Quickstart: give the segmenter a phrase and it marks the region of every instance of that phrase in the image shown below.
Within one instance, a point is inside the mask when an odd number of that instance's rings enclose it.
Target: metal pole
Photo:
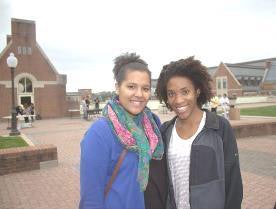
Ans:
[[[9,135],[12,136],[20,135],[20,133],[17,128],[17,122],[15,105],[15,101],[14,86],[14,72],[15,68],[11,68],[11,73],[12,89],[12,106],[11,117],[12,115],[11,124],[11,131]]]

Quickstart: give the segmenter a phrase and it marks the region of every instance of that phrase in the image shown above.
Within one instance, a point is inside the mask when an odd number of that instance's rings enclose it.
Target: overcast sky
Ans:
[[[10,19],[15,18],[32,20],[36,21],[36,29],[37,41],[60,74],[67,74],[67,91],[76,91],[80,88],[91,88],[93,92],[108,90],[113,90],[114,86],[112,71],[114,58],[124,52],[135,52],[148,62],[150,68],[153,73],[153,78],[157,78],[163,65],[173,61],[193,55],[207,66],[217,66],[221,61],[230,63],[248,61],[267,58],[276,57],[276,0],[155,0],[33,0],[0,0],[0,50],[2,51],[6,45],[6,35],[11,33],[10,24]]]

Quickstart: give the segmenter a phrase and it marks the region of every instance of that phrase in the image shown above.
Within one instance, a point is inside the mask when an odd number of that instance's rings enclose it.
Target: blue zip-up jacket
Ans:
[[[123,147],[118,140],[117,137],[111,129],[106,118],[101,118],[90,127],[84,137],[81,143],[80,184],[81,196],[79,207],[81,209],[145,209],[144,196],[144,192],[140,192],[140,185],[137,178],[138,170],[138,154],[129,150],[122,163],[119,171],[113,183],[109,192],[105,198],[104,195],[104,190],[112,174],[123,149]],[[153,116],[158,126],[160,126],[160,120],[154,113]]]
[[[104,198],[104,189],[110,178],[119,157],[123,149],[122,146],[109,126],[108,122],[105,118],[101,118],[90,127],[83,139],[81,143],[80,183],[81,195],[79,209],[144,209],[144,198],[143,194],[140,190],[139,182],[137,181],[138,157],[136,153],[129,151],[122,163],[116,178],[113,183],[107,196]]]

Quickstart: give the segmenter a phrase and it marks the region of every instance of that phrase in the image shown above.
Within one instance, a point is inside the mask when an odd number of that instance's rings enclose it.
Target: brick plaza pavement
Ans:
[[[57,146],[58,150],[58,157],[59,165],[55,167],[0,176],[0,209],[74,209],[78,208],[79,196],[79,171],[80,141],[83,135],[91,123],[80,119],[74,119],[62,118],[64,119],[40,120],[33,123],[34,127],[21,130],[34,144],[53,144]],[[253,137],[238,139],[238,144],[240,155],[241,167],[244,186],[244,192],[243,209],[272,209],[276,199],[276,135],[270,136]],[[8,134],[8,130],[6,130],[7,122],[0,122],[0,135]],[[231,121],[231,123],[249,123],[256,119],[249,118],[238,121]],[[172,117],[171,113],[166,115],[160,115],[162,121],[166,120]]]

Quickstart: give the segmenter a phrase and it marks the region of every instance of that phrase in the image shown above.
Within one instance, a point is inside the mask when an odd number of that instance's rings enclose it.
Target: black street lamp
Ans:
[[[7,59],[7,64],[8,66],[11,70],[11,76],[12,88],[12,92],[11,99],[12,97],[12,102],[11,117],[12,115],[11,122],[11,132],[8,134],[11,136],[21,135],[17,128],[17,120],[16,115],[17,115],[15,107],[15,103],[14,86],[14,72],[18,62],[17,58],[15,57],[13,53],[10,53],[10,55]]]

